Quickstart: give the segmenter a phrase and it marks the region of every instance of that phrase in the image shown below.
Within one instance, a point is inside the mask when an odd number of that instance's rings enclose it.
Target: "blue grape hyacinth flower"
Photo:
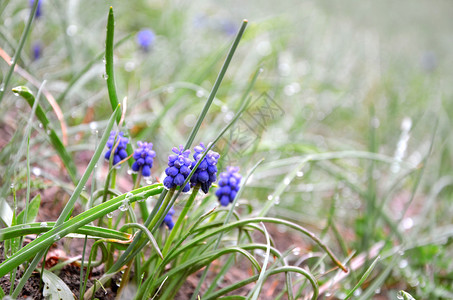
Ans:
[[[202,191],[206,194],[208,193],[210,187],[217,179],[216,175],[218,170],[216,165],[220,156],[217,152],[209,151],[204,158],[190,179],[191,187],[195,187],[199,183]],[[199,146],[194,147],[195,152],[193,156],[195,160],[192,162],[191,169],[193,169],[200,159],[206,150],[206,148],[202,142]]]
[[[132,165],[132,169],[134,172],[138,172],[141,170],[142,175],[145,177],[151,176],[151,169],[153,165],[153,160],[156,155],[155,151],[152,150],[153,144],[145,142],[137,141],[138,148],[134,152],[133,157],[135,161]]]
[[[168,161],[168,168],[166,168],[165,172],[167,176],[164,180],[163,183],[168,190],[177,186],[182,186],[190,173],[190,167],[192,162],[189,157],[190,153],[190,150],[184,150],[184,148],[181,144],[179,148],[175,147],[171,150],[176,154],[169,156]],[[183,188],[182,192],[188,192],[190,189],[190,185],[186,184]]]
[[[115,150],[113,160],[113,164],[114,166],[120,162],[121,160],[126,159],[128,155],[127,156],[126,148],[129,141],[128,138],[124,137],[124,133],[119,131],[118,136],[115,131],[112,131],[106,144],[109,149],[105,154],[105,158],[108,162],[109,160],[111,155],[111,151],[114,146],[118,143],[118,145]]]
[[[136,36],[136,41],[139,46],[146,52],[149,51],[154,43],[155,39],[155,35],[153,31],[149,29],[143,29],[139,31]]]
[[[43,0],[42,2],[42,0],[38,0],[37,9],[36,8],[35,18],[37,19],[41,17],[42,15],[42,8],[41,8]],[[31,7],[33,7],[35,0],[30,0],[29,2]]]
[[[227,172],[222,172],[219,176],[219,181],[218,183],[219,187],[217,191],[216,190],[216,195],[222,206],[228,206],[228,204],[233,202],[239,190],[242,177],[238,172],[240,168],[236,167],[227,167]]]
[[[34,61],[38,60],[42,55],[42,47],[40,42],[35,42],[32,47],[32,56]]]
[[[168,212],[163,221],[163,225],[164,224],[169,228],[167,229],[172,230],[175,224],[174,223],[172,219],[172,217],[175,213],[175,211],[173,207],[168,211]]]

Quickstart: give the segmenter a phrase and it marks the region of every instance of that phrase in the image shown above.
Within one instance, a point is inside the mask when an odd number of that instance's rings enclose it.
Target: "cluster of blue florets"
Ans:
[[[218,183],[219,187],[217,191],[216,190],[216,195],[222,206],[228,206],[228,204],[233,202],[239,190],[242,177],[238,172],[240,168],[236,167],[228,167],[226,172],[222,172]]]
[[[129,139],[125,137],[123,132],[118,133],[114,131],[112,131],[107,142],[107,146],[109,149],[104,156],[107,161],[110,159],[112,149],[116,146],[114,153],[113,160],[113,165],[115,166],[121,161],[127,158],[127,154],[126,149]]]
[[[217,171],[217,163],[220,156],[217,152],[209,151],[203,159],[190,179],[191,187],[193,187],[199,184],[201,186],[201,190],[206,194],[208,193],[210,187],[217,179],[216,175]],[[200,159],[206,150],[206,148],[202,142],[200,145],[194,148],[194,160],[191,165],[191,169],[193,169]]]
[[[156,155],[155,151],[152,150],[153,144],[151,143],[143,142],[139,141],[137,144],[138,148],[134,152],[133,157],[135,161],[132,165],[132,169],[135,173],[141,171],[141,174],[145,177],[151,176],[151,169],[153,165],[153,160]]]
[[[175,211],[173,207],[171,207],[164,219],[163,222],[167,226],[169,230],[173,229],[174,225],[174,223],[172,219],[172,217],[175,213]]]
[[[190,179],[190,184],[183,185],[188,176],[205,153],[207,149],[203,143],[194,148],[193,161],[189,158],[191,150],[187,150],[181,145],[172,149],[173,154],[169,155],[168,160],[168,166],[165,171],[167,176],[163,181],[163,185],[168,189],[172,189],[178,187],[182,188],[182,192],[188,192],[191,187],[200,186],[201,190],[207,195],[211,186],[217,179],[217,174],[218,170],[217,165],[220,155],[216,152],[210,150],[201,161]],[[239,190],[242,177],[239,173],[239,168],[235,167],[228,167],[226,171],[220,174],[220,178],[218,184],[219,187],[215,193],[221,205],[226,206],[233,202]],[[145,177],[151,176],[151,171],[156,154],[151,143],[138,141],[137,144],[138,148],[134,152],[132,156],[135,160],[131,167],[134,172],[140,172]],[[113,161],[113,165],[117,165],[121,161],[127,158],[126,147],[129,141],[122,132],[117,133],[112,130],[107,144],[108,150],[104,156],[108,161],[115,146]],[[165,217],[163,223],[171,230],[174,225],[172,218],[175,212],[172,207]]]
[[[163,183],[166,188],[171,189],[177,186],[181,187],[190,173],[190,168],[192,162],[189,157],[190,153],[190,150],[184,150],[184,148],[181,144],[179,148],[175,147],[172,150],[174,154],[169,156],[168,161],[168,166],[165,171],[167,176],[164,180]],[[187,192],[190,190],[190,186],[191,185],[187,184],[183,187],[182,192]]]

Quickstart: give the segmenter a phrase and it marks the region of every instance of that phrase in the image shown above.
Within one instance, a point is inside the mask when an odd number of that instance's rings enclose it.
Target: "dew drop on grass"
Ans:
[[[78,29],[76,25],[71,25],[69,26],[68,26],[66,30],[66,34],[69,36],[74,36],[77,32]]]
[[[127,172],[128,175],[132,175],[133,173],[134,172],[130,169],[128,169]]]
[[[54,238],[55,242],[56,241],[60,240],[60,235],[58,234],[56,234]]]
[[[297,177],[303,177],[304,174],[303,171],[298,171],[296,174]]]
[[[11,189],[14,189],[15,187],[14,183],[13,182],[10,186]]]
[[[291,181],[291,179],[289,178],[285,178],[283,182],[285,185],[289,185]]]
[[[294,255],[300,255],[300,249],[301,248],[297,247],[292,250],[292,251]]]
[[[268,195],[267,199],[269,200],[267,201],[272,201],[273,197],[272,195]]]
[[[13,93],[15,96],[19,96],[21,95],[17,92],[13,92]]]
[[[153,182],[151,177],[147,177],[145,180],[145,183],[149,185],[151,185]]]
[[[107,216],[107,218],[112,218],[113,217],[113,213],[109,213],[105,216]]]
[[[51,130],[49,129],[46,130],[47,135],[50,135],[51,134]]]
[[[203,90],[197,90],[196,95],[196,96],[200,98],[204,96],[205,94]]]
[[[28,224],[24,225],[23,224],[23,229],[27,229],[32,227]]]
[[[133,197],[133,194],[130,192],[128,192],[125,197],[127,198],[125,199]]]
[[[281,204],[280,203],[280,198],[278,195],[275,199],[275,200],[274,204],[277,205]]]
[[[124,69],[125,67],[125,71],[128,72],[132,72],[135,68],[135,63],[132,61],[130,61],[126,63]]]
[[[43,128],[43,124],[41,123],[39,123],[38,126],[39,128]]]
[[[399,267],[399,268],[403,269],[407,267],[408,265],[408,261],[404,259],[400,261],[398,265]]]
[[[355,297],[359,297],[362,293],[361,287],[360,289],[359,287],[358,289],[353,292],[355,293],[353,293]]]
[[[2,84],[4,83],[0,84],[0,92],[3,92],[4,90],[4,84]]]
[[[106,80],[108,80],[109,77],[108,74],[104,73],[103,72],[102,77]]]
[[[96,130],[98,126],[97,122],[93,121],[89,123],[89,126],[92,131]]]
[[[41,222],[40,225],[40,227],[47,227],[47,222]]]

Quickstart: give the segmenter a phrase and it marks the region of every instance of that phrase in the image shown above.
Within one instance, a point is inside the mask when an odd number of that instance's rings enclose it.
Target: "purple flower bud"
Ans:
[[[179,148],[175,147],[171,150],[176,155],[170,155],[168,159],[168,168],[166,168],[165,172],[167,176],[164,180],[163,185],[168,189],[174,188],[177,186],[182,186],[190,172],[189,168],[192,162],[189,158],[190,150],[184,150],[182,144]],[[191,189],[188,183],[187,185],[183,187],[183,192],[187,192]]]
[[[109,149],[105,154],[104,158],[108,161],[110,159],[111,153],[112,148],[118,143],[118,144],[115,150],[113,160],[113,164],[114,166],[120,162],[122,160],[126,159],[128,155],[127,156],[126,148],[129,140],[125,137],[123,132],[119,132],[118,134],[114,131],[112,131],[106,144]]]
[[[191,187],[193,187],[200,183],[202,191],[206,194],[209,190],[209,189],[213,182],[215,182],[217,178],[216,177],[217,169],[216,165],[218,160],[220,156],[217,152],[209,151],[203,160],[197,168],[194,174],[190,179]],[[194,152],[195,152],[193,156],[195,160],[191,165],[191,169],[193,169],[202,156],[206,149],[203,143],[200,143],[200,145],[194,147]]]
[[[233,202],[239,190],[242,177],[238,172],[240,168],[234,167],[228,167],[226,172],[221,172],[219,182],[219,187],[217,191],[216,190],[216,195],[219,201],[222,206],[227,206],[228,204]]]
[[[151,169],[153,166],[153,160],[156,155],[155,151],[152,150],[153,144],[145,142],[138,141],[137,144],[138,148],[134,152],[133,157],[135,161],[132,166],[132,170],[136,172],[141,171],[144,177],[151,177]]]

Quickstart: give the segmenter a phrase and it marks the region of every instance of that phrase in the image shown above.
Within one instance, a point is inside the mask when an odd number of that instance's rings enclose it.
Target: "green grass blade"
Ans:
[[[100,157],[103,151],[108,139],[115,120],[120,113],[120,105],[118,105],[111,116],[97,148],[86,170],[81,179],[77,185],[74,191],[64,208],[56,222],[55,227],[60,226],[69,216],[74,206],[74,205],[83,189]]]
[[[14,56],[13,56],[11,64],[7,74],[0,86],[0,103],[1,103],[5,92],[8,88],[8,85],[22,50],[24,46],[26,40],[31,30],[32,21],[33,21],[38,5],[39,1],[35,1],[29,15],[27,23],[20,39],[18,47],[15,52]]]
[[[284,267],[281,267],[266,271],[266,278],[272,275],[285,272],[293,272],[298,273],[302,275],[308,279],[312,286],[313,290],[313,294],[312,299],[314,300],[318,299],[319,290],[317,282],[314,276],[310,273],[301,268],[292,266],[288,266]],[[258,274],[224,288],[223,288],[208,296],[203,298],[203,300],[208,300],[219,299],[223,295],[251,283],[256,281],[260,275]]]
[[[42,195],[38,194],[30,201],[30,203],[27,209],[27,214],[25,219],[25,209],[18,214],[17,216],[18,224],[32,223],[35,220],[38,213],[41,201],[41,196]],[[0,232],[0,240],[2,236]]]
[[[105,59],[105,72],[104,76],[107,82],[109,98],[111,104],[112,110],[115,110],[119,103],[116,88],[114,73],[113,55],[114,27],[114,18],[113,9],[114,8],[110,7],[109,12],[107,26],[106,42]],[[117,115],[116,119],[118,123],[122,115]]]
[[[270,240],[269,235],[263,223],[260,223],[264,230],[266,241],[266,252],[264,260],[262,269],[259,275],[258,280],[254,288],[250,291],[249,295],[252,294],[251,300],[257,300],[260,294],[265,278],[265,273],[269,262],[270,250]]]
[[[51,230],[43,234],[27,245],[3,262],[0,266],[0,277],[5,276],[8,272],[22,263],[33,257],[38,253],[44,253],[45,250],[56,241],[71,233],[75,232],[80,228],[105,215],[118,209],[123,203],[127,194],[123,194],[110,200],[100,204],[68,220],[60,225],[55,224]],[[156,184],[137,189],[130,192],[134,195],[128,198],[130,203],[152,196],[156,195],[161,193],[163,189],[162,184]]]
[[[354,287],[353,289],[349,291],[349,292],[344,299],[345,300],[346,300],[353,296],[354,292],[362,285],[371,273],[375,267],[380,258],[379,255],[373,262],[363,275],[359,281]]]
[[[76,167],[72,158],[67,151],[61,140],[51,126],[50,122],[45,113],[44,109],[38,104],[36,111],[36,116],[43,126],[43,128],[47,134],[49,138],[52,145],[60,157],[67,170],[70,177],[74,184],[78,183],[77,182],[77,174]],[[19,86],[12,89],[14,93],[19,95],[26,100],[32,108],[35,102],[35,98],[31,91],[27,87],[23,86]]]
[[[7,228],[0,229],[0,241],[27,235],[36,234],[36,235],[48,232],[55,226],[55,222],[43,222],[39,223],[30,223],[12,226]],[[73,232],[76,234],[87,235],[91,238],[97,238],[116,239],[125,241],[131,239],[131,234],[126,233],[119,231],[111,229],[88,225],[84,225]]]
[[[219,87],[227,70],[235,52],[244,32],[248,22],[247,20],[243,20],[242,25],[239,30],[231,47],[228,54],[226,59],[220,71],[204,107],[196,122],[195,126],[193,127],[185,146],[185,150],[190,148],[201,125],[215,97]]]

